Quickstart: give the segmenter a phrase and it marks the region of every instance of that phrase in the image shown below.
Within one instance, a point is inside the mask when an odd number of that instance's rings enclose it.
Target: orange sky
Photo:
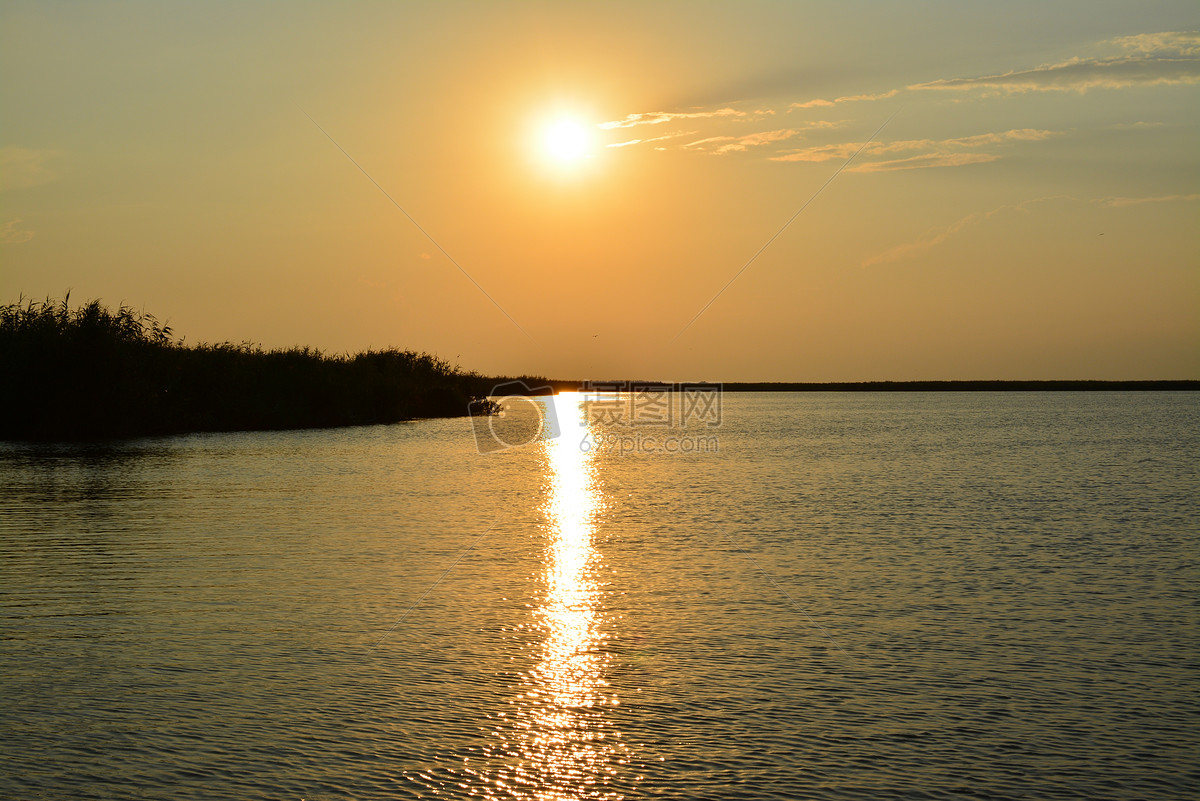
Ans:
[[[51,295],[144,306],[193,342],[227,340],[351,350],[392,345],[429,351],[482,373],[728,380],[1200,378],[1200,37],[1194,3],[567,4],[209,4],[181,7],[134,3],[0,5],[0,300]],[[585,128],[589,140],[582,158],[563,165],[547,158],[544,130],[564,117]],[[835,173],[832,181],[685,332],[680,330]],[[372,179],[421,225],[462,271],[372,184]],[[363,168],[369,179],[306,117],[306,112]]]

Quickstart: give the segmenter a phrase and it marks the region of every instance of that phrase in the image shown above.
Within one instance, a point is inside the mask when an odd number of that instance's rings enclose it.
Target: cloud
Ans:
[[[818,120],[804,123],[792,128],[769,130],[740,135],[721,135],[705,137],[682,145],[683,149],[705,152],[717,155],[722,155],[733,152],[743,152],[751,148],[774,144],[802,135],[807,130],[829,129],[840,127],[844,123],[824,120]],[[664,139],[669,137],[658,137]]]
[[[999,155],[987,153],[930,153],[897,159],[862,163],[849,168],[849,172],[878,172],[936,167],[951,167],[990,162],[1000,159]]]
[[[1081,93],[1097,88],[1119,89],[1138,85],[1185,84],[1200,82],[1200,58],[1169,59],[1115,58],[1103,60],[1074,59],[1059,64],[989,76],[940,80],[908,86],[912,90],[962,90],[987,89],[1011,93],[1021,93],[1037,91],[1073,91]]]
[[[902,158],[867,161],[854,166],[850,171],[869,172],[937,167],[961,166],[999,160],[1000,155],[993,153],[969,152],[975,149],[1020,141],[1040,141],[1059,134],[1060,132],[1036,129],[1013,129],[1008,131],[939,140],[926,139],[885,142],[871,142],[865,146],[860,142],[837,143],[799,150],[772,157],[771,160],[786,162],[817,162],[848,159],[861,149],[861,157],[868,158],[904,153],[914,153]]]
[[[1014,204],[1004,205],[989,211],[972,213],[966,216],[938,232],[918,241],[902,244],[863,260],[861,267],[867,267],[899,261],[928,251],[942,244],[965,228],[978,224],[1006,211],[1026,211],[1028,206],[1052,200],[1070,199],[1063,195],[1057,195],[1032,199]]]
[[[815,99],[801,103],[792,103],[789,107],[789,109],[803,109],[823,107],[831,107],[835,105],[835,101],[820,99]]]
[[[1124,207],[1144,204],[1200,201],[1200,194],[1176,195],[1142,197],[1111,197],[1087,200],[1065,195],[1047,196],[1001,206],[989,211],[970,214],[941,230],[922,239],[897,246],[865,259],[860,266],[866,267],[899,261],[924,253],[939,246],[964,229],[988,220],[997,215],[1009,211],[1025,212],[1030,205],[1052,201],[1066,201],[1080,203],[1097,204],[1108,207]]]
[[[697,131],[684,131],[682,132],[676,132],[657,137],[645,139],[635,139],[617,143],[608,144],[606,147],[613,148],[619,148],[639,144],[647,144],[664,140],[697,134]],[[660,150],[663,148],[655,148]]]
[[[1038,91],[1073,91],[1081,93],[1097,88],[1115,89],[1142,86],[1200,83],[1200,32],[1166,32],[1122,37],[1108,42],[1126,52],[1116,56],[1083,58],[1075,57],[1062,62],[1029,69],[982,76],[938,80],[907,86],[909,90],[965,91],[980,90],[1013,94]]]
[[[844,160],[850,158],[863,144],[859,142],[850,142],[818,146],[797,150],[781,155],[771,157],[772,161],[791,162],[820,162],[835,159]]]
[[[1153,203],[1182,202],[1192,202],[1200,200],[1200,194],[1193,194],[1183,195],[1172,195],[1149,197],[1109,197],[1099,201],[1104,205],[1111,207],[1121,207]]]
[[[1200,32],[1141,33],[1097,43],[1097,47],[1106,49],[1104,56],[1074,57],[1054,64],[981,76],[941,79],[880,92],[845,95],[830,99],[818,98],[790,104],[787,110],[832,108],[840,104],[886,100],[907,91],[977,91],[985,95],[1056,91],[1086,92],[1090,89],[1200,83]],[[1001,158],[1000,153],[982,150],[1014,142],[1043,140],[1057,132],[1026,128],[955,139],[873,143],[863,149],[861,161],[851,167],[851,171],[874,172],[987,163]],[[787,145],[778,146],[810,128],[834,127],[842,123],[821,121],[739,136],[711,125],[682,148],[719,155],[767,147],[775,152],[768,157],[776,161],[817,162],[851,157],[862,144],[856,141],[787,151]],[[727,106],[717,109],[629,114],[624,119],[600,123],[599,128],[608,130],[660,124],[680,120],[747,122],[766,119],[773,113],[771,109],[743,111]],[[665,136],[652,139],[634,138],[608,145],[617,148],[660,141]],[[1130,127],[1148,127],[1162,123],[1135,123]]]
[[[597,127],[606,130],[628,128],[640,125],[660,124],[676,120],[719,117],[743,117],[748,116],[746,112],[727,107],[709,111],[681,112],[651,112],[631,114],[620,120],[599,123]]]
[[[1167,32],[1140,34],[1112,39],[1111,43],[1126,50],[1141,53],[1172,54],[1183,56],[1191,56],[1200,55],[1200,31],[1189,31],[1185,32]]]
[[[776,130],[753,133],[740,136],[716,136],[695,141],[684,145],[684,149],[692,149],[705,150],[717,154],[723,154],[731,152],[742,152],[751,147],[761,146],[788,139],[798,135],[802,132],[796,129],[780,129]]]
[[[824,107],[830,107],[843,102],[871,101],[892,98],[900,92],[897,88],[881,93],[852,95],[839,97],[833,100],[815,99],[800,103],[792,103],[788,109],[804,109]]]
[[[14,146],[0,147],[0,191],[28,188],[50,182],[57,177],[47,164],[58,154],[50,150],[38,150]]]
[[[986,95],[1057,91],[1085,92],[1089,89],[1200,83],[1200,31],[1181,31],[1129,35],[1098,43],[1110,55],[1089,57],[1076,57],[1038,67],[979,76],[941,79],[880,92],[845,95],[832,99],[818,98],[789,104],[787,111],[830,108],[846,103],[879,101],[893,98],[905,91],[978,91]],[[715,109],[674,112],[659,111],[630,114],[619,120],[603,122],[596,126],[607,131],[684,120],[733,119],[741,121],[760,120],[776,113],[771,109],[757,109],[749,113],[727,106]],[[781,135],[782,130],[799,130],[795,127],[748,137],[711,136],[689,143],[685,147],[716,153],[736,152],[794,137]],[[891,169],[909,169],[919,166],[947,166],[993,160],[982,155],[949,157],[944,154],[939,157],[896,159]],[[845,145],[811,149],[775,157],[782,161],[813,161],[848,157],[858,145]],[[620,147],[656,141],[652,139],[632,139],[609,146]],[[861,171],[888,169],[879,162],[875,167],[864,165],[855,168]],[[978,146],[964,141],[957,144],[962,147]],[[756,136],[769,137],[779,133],[779,137],[759,140]],[[835,125],[827,122],[808,126]]]
[[[0,225],[0,244],[17,244],[29,241],[35,236],[35,232],[25,229],[21,226],[22,220],[18,218],[7,222]]]
[[[925,252],[936,247],[964,228],[977,223],[996,212],[974,213],[965,217],[939,232],[922,240],[900,245],[866,259],[861,263],[862,268],[903,260],[908,257]]]
[[[1038,129],[1027,129],[1013,129],[1003,132],[983,134],[953,139],[944,140],[943,144],[951,144],[956,146],[973,147],[992,145],[1010,141],[1040,141],[1059,134],[1060,132]]]

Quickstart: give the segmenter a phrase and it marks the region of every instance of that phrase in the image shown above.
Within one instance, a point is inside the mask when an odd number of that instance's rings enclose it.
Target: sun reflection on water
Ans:
[[[544,594],[534,616],[543,636],[537,662],[526,677],[506,731],[498,731],[510,758],[507,768],[494,777],[488,794],[530,799],[618,799],[624,796],[610,785],[629,755],[609,714],[618,702],[604,678],[611,657],[606,648],[597,571],[601,561],[594,540],[598,495],[591,456],[579,447],[585,431],[581,394],[563,393],[554,398],[562,435],[544,443],[549,467],[550,490],[545,510],[549,526],[544,572]]]

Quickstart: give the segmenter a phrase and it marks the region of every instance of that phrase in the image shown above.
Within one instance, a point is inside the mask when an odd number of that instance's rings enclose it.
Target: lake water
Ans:
[[[784,798],[1186,798],[1200,789],[1200,722],[1198,608],[1200,395],[1193,393],[746,394],[726,394],[719,420],[693,418],[685,428],[626,428],[621,421],[598,422],[606,447],[581,448],[579,395],[555,401],[562,436],[480,456],[467,418],[323,431],[199,435],[87,447],[0,445],[0,791],[5,799]]]

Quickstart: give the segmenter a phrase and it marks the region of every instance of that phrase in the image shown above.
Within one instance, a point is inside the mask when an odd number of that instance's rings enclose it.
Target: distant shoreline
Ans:
[[[74,309],[64,300],[22,301],[0,307],[0,372],[9,382],[0,397],[0,441],[85,441],[210,431],[281,430],[380,424],[423,418],[494,414],[501,409],[486,396],[577,391],[659,391],[706,389],[727,392],[1199,391],[1200,380],[760,382],[563,381],[534,376],[488,377],[461,370],[431,355],[393,349],[332,356],[308,347],[269,351],[247,343],[185,344],[151,315],[122,306],[112,311],[94,300]]]
[[[978,380],[826,382],[679,382],[675,383],[651,381],[577,381],[547,380],[541,385],[552,387],[556,392],[585,390],[590,386],[623,384],[629,387],[652,389],[669,389],[680,386],[715,386],[726,392],[986,392],[1009,391],[1060,391],[1065,392],[1098,391],[1200,391],[1200,380]]]

